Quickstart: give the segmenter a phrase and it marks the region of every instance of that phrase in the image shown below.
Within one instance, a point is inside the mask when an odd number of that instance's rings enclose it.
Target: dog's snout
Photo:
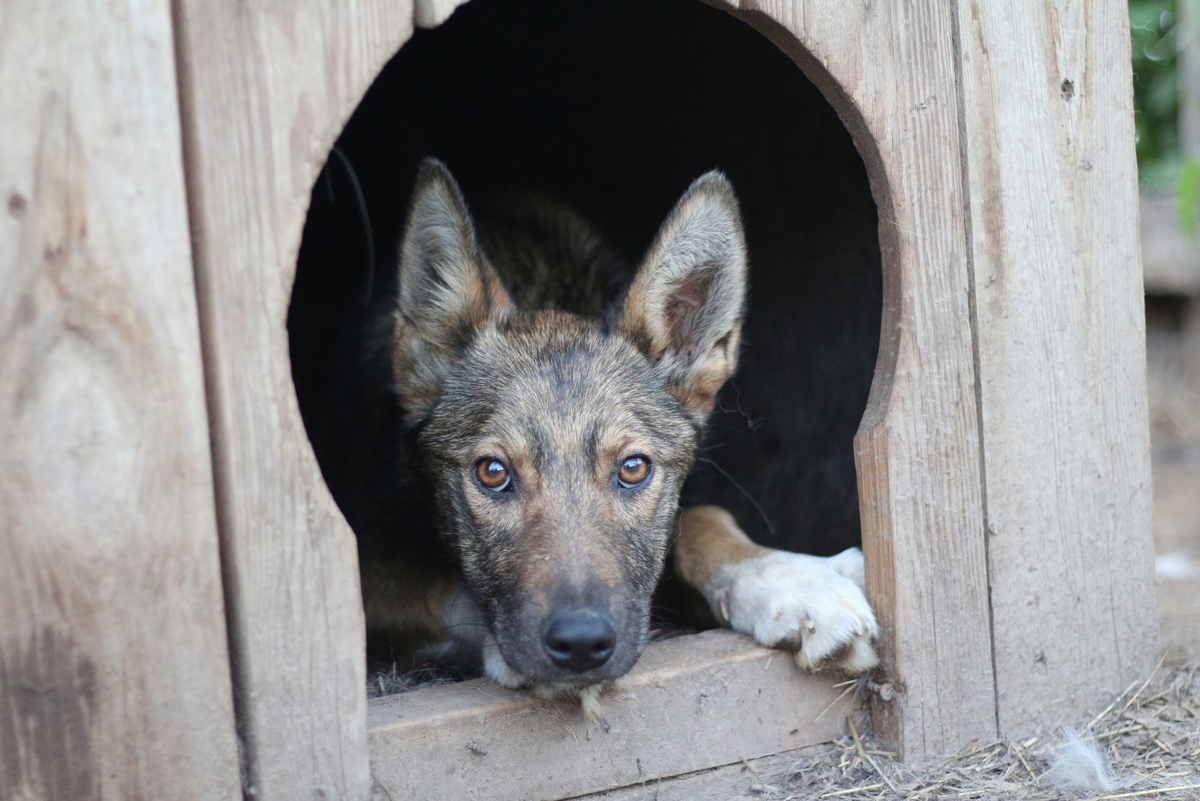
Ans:
[[[606,612],[589,609],[576,609],[558,612],[551,620],[543,639],[544,647],[552,662],[559,667],[576,672],[583,672],[597,668],[607,662],[614,652],[616,632],[611,616]]]

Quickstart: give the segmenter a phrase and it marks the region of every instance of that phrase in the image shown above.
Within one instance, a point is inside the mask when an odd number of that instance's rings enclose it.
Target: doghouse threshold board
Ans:
[[[636,785],[833,740],[846,731],[846,717],[859,708],[852,687],[839,676],[810,674],[796,668],[789,653],[758,647],[746,637],[723,629],[651,643],[620,689],[602,695],[604,716],[590,723],[576,701],[548,701],[505,689],[483,678],[369,700],[368,735],[375,799],[428,798],[485,799],[560,799]]]

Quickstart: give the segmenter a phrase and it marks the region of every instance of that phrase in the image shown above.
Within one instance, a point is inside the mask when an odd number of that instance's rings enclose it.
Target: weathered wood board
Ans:
[[[864,3],[776,1],[744,4],[757,10],[738,14],[777,43],[825,93],[851,131],[867,166],[879,211],[885,298],[880,358],[868,410],[855,442],[869,594],[882,625],[884,670],[901,691],[894,703],[876,705],[875,726],[888,744],[910,760],[954,751],[973,738],[996,733],[982,500],[982,487],[959,130],[954,19],[945,3]]]
[[[286,319],[300,238],[313,183],[343,125],[384,62],[411,36],[414,9],[408,0],[306,0],[294,3],[177,0],[175,19],[179,46],[185,153],[216,468],[219,517],[230,611],[240,732],[249,766],[247,780],[258,800],[364,799],[370,791],[365,734],[365,637],[354,538],[322,480],[299,413],[290,371]]]
[[[167,0],[115,0],[107,3],[5,3],[0,10],[0,291],[0,798],[81,801],[103,799],[241,799],[223,605],[210,454],[184,185],[170,10]]]
[[[1200,296],[1200,236],[1188,236],[1181,227],[1177,197],[1171,193],[1146,193],[1140,197],[1140,235],[1145,291],[1150,294],[1179,294]]]
[[[1150,530],[1151,497],[1142,286],[1138,247],[1137,194],[1127,8],[1123,2],[1017,4],[974,0],[959,3],[965,155],[968,178],[988,536],[999,725],[1007,732],[1089,708],[1150,669],[1157,657],[1157,623]]]
[[[775,797],[767,794],[783,788],[791,770],[804,755],[806,749],[797,749],[754,759],[740,759],[736,762],[661,780],[650,780],[626,787],[578,797],[578,801],[739,801]]]
[[[746,637],[722,629],[651,644],[621,690],[604,695],[605,715],[598,723],[589,723],[576,702],[538,700],[482,679],[371,700],[368,715],[372,773],[382,798],[557,799],[637,784],[835,739],[844,733],[845,719],[856,706],[853,685],[838,688],[839,677],[819,676],[797,670],[789,654],[756,646]]]

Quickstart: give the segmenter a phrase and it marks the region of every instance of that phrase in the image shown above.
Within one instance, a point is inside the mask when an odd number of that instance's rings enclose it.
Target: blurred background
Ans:
[[[1132,0],[1129,5],[1141,207],[1142,250],[1146,297],[1148,376],[1154,479],[1154,528],[1163,643],[1171,662],[1200,660],[1200,241],[1200,0]]]

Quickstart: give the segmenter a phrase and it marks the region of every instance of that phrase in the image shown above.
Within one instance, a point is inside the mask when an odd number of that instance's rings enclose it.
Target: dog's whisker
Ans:
[[[758,512],[773,537],[776,533],[774,526],[765,511],[756,499],[746,490],[723,468],[713,460],[705,458],[697,457],[697,461],[701,461],[710,465],[725,477],[742,495],[746,497]]]

